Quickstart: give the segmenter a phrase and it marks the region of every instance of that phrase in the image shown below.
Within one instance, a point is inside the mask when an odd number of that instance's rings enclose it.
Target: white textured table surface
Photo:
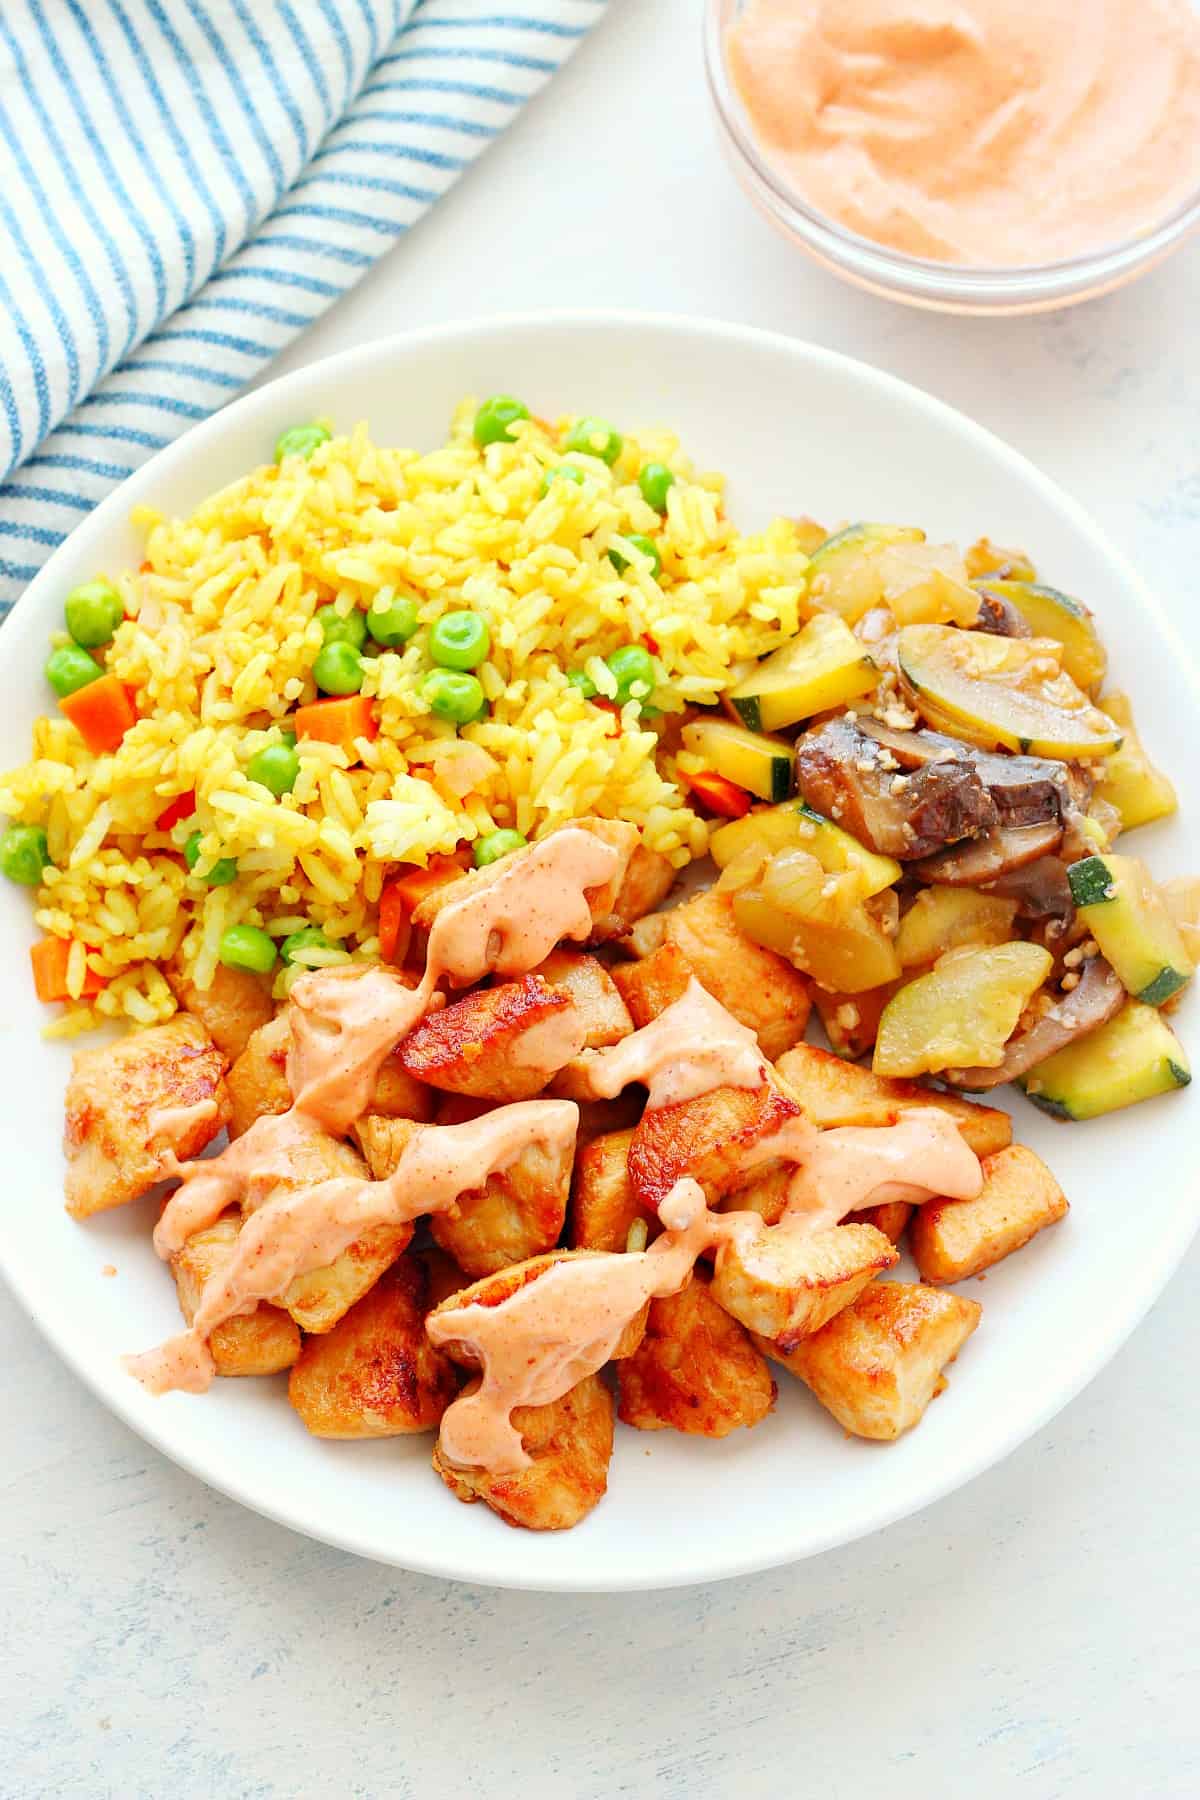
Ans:
[[[0,1365],[7,1369],[0,1485],[0,1794],[200,1800],[246,1796],[613,1795],[914,1797],[958,1791],[1026,1800],[1187,1797],[1200,1793],[1195,1553],[1200,1481],[1194,1380],[1196,1249],[1131,1344],[1067,1412],[1003,1466],[923,1515],[848,1550],[742,1583],[650,1596],[585,1599],[485,1592],[397,1574],[304,1541],[247,1514],[167,1464],[101,1410],[0,1293]],[[960,406],[1018,445],[1085,502],[1141,565],[1200,649],[1199,252],[1186,253],[1133,289],[1065,316],[977,324],[906,312],[840,287],[775,238],[737,193],[715,149],[698,51],[699,0],[613,0],[610,18],[564,76],[449,200],[288,361],[293,364],[414,323],[543,305],[628,305],[741,319],[808,337],[880,364]]]

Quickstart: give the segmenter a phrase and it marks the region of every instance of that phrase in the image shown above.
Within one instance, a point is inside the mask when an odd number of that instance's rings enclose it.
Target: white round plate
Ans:
[[[249,1507],[313,1536],[380,1561],[465,1580],[538,1589],[617,1590],[705,1581],[786,1563],[860,1537],[943,1496],[1012,1450],[1065,1404],[1119,1347],[1179,1262],[1200,1217],[1193,1167],[1197,1088],[1085,1125],[1054,1124],[1015,1096],[1017,1135],[1046,1157],[1073,1203],[1068,1219],[966,1290],[983,1303],[983,1320],[921,1426],[894,1446],[850,1440],[783,1370],[778,1412],[756,1430],[719,1443],[619,1429],[607,1498],[577,1530],[543,1537],[506,1527],[482,1505],[461,1506],[430,1471],[428,1438],[345,1445],[310,1439],[287,1404],[281,1381],[219,1381],[207,1397],[148,1397],[118,1362],[179,1328],[172,1281],[151,1251],[146,1203],[76,1225],[62,1210],[62,1097],[70,1050],[39,1039],[43,1018],[26,973],[32,926],[27,895],[0,883],[0,944],[10,975],[0,1038],[5,1103],[0,1255],[9,1280],[42,1331],[113,1412],[181,1465]],[[1117,683],[1131,692],[1154,752],[1187,798],[1194,793],[1196,696],[1187,656],[1153,599],[1080,508],[1021,457],[961,415],[881,372],[810,345],[730,325],[661,317],[575,314],[498,319],[402,336],[315,364],[244,398],[161,454],[79,526],[29,589],[0,636],[6,698],[0,729],[3,766],[25,759],[33,717],[49,703],[40,667],[66,591],[77,581],[139,561],[130,508],[186,509],[267,457],[281,428],[323,414],[345,429],[366,418],[378,440],[429,449],[443,439],[452,407],[465,394],[514,391],[541,415],[595,411],[631,428],[670,424],[701,464],[728,472],[730,512],[744,526],[762,526],[776,512],[921,523],[933,537],[1024,545],[1050,580],[1084,597],[1099,616]],[[1137,847],[1163,875],[1200,864],[1188,817],[1138,833]],[[1200,1040],[1191,1003],[1181,1013],[1182,1034]]]

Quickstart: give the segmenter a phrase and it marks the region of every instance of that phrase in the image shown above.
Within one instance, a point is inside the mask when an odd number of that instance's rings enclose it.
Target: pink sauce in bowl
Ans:
[[[913,302],[958,310],[1020,311],[1067,302],[1118,284],[1159,259],[1200,222],[1200,12],[1187,0],[890,0],[709,0],[709,78],[737,172],[754,199],[808,250],[862,284]]]

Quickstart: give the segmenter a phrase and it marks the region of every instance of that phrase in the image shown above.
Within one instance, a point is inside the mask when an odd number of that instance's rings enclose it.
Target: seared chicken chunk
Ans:
[[[219,1376],[269,1376],[292,1367],[301,1351],[301,1333],[287,1312],[276,1306],[261,1302],[249,1313],[235,1315],[217,1326],[208,1342]],[[194,1234],[171,1260],[181,1311],[190,1327],[206,1283],[221,1272],[230,1259],[241,1228],[241,1217],[236,1209],[226,1212],[211,1226]]]
[[[429,1014],[403,1042],[398,1055],[407,1074],[438,1089],[505,1103],[526,1100],[541,1092],[556,1073],[581,1053],[586,1031],[569,992],[532,974],[491,987],[475,989],[442,1010]]]
[[[655,1210],[639,1203],[628,1174],[628,1158],[635,1131],[631,1128],[597,1136],[576,1152],[567,1235],[572,1247],[611,1252],[625,1251],[630,1228],[638,1219],[646,1221],[649,1236],[657,1235],[659,1227]]]
[[[531,1460],[529,1467],[509,1473],[492,1473],[481,1468],[460,1468],[444,1458],[439,1442],[433,1454],[433,1468],[459,1500],[468,1503],[482,1500],[508,1524],[541,1531],[569,1529],[587,1515],[605,1495],[614,1434],[613,1403],[610,1392],[597,1375],[590,1375],[550,1405],[514,1408],[511,1419]],[[476,1381],[464,1391],[470,1393],[479,1385]]]
[[[634,1025],[616,984],[608,969],[594,955],[559,947],[533,972],[550,986],[568,994],[574,1004],[576,1017],[583,1032],[582,1052],[610,1047],[632,1033]],[[553,1078],[550,1091],[559,1097],[584,1099],[588,1091],[585,1057],[579,1056],[564,1066]]]
[[[571,1151],[557,1154],[534,1142],[507,1168],[490,1176],[482,1188],[462,1193],[453,1207],[430,1217],[430,1227],[436,1243],[453,1258],[468,1277],[474,1279],[518,1263],[555,1245],[563,1228],[570,1183]],[[357,1135],[376,1180],[392,1174],[413,1128],[406,1120],[391,1121],[368,1115],[357,1126]],[[449,1099],[438,1114],[440,1125],[459,1124],[491,1109],[486,1103],[456,1096]]]
[[[312,1435],[340,1439],[378,1438],[434,1430],[459,1387],[452,1363],[429,1343],[424,1322],[430,1299],[430,1271],[426,1261],[410,1252],[400,1257],[326,1335],[308,1338],[289,1379],[289,1399]]]
[[[559,1263],[596,1255],[593,1251],[557,1249],[529,1259],[478,1280],[447,1298],[433,1310],[438,1317],[474,1305],[489,1307],[500,1305],[529,1283],[536,1280]],[[612,1352],[613,1361],[634,1353],[644,1332],[647,1307],[643,1307],[623,1330]],[[451,1338],[443,1347],[452,1359],[468,1368],[476,1366],[476,1359],[468,1344]]]
[[[646,962],[615,971],[615,978],[637,1026],[643,1026],[681,995],[690,974],[741,1023],[754,1030],[765,1056],[773,1061],[803,1038],[812,1004],[804,977],[784,958],[756,944],[743,933],[733,917],[731,894],[715,890],[699,895],[663,915],[664,944]]]
[[[251,972],[218,964],[209,987],[201,990],[180,969],[168,968],[165,973],[180,1008],[200,1021],[217,1047],[230,1063],[240,1057],[253,1033],[272,1020],[274,1013],[269,981]]]
[[[697,1180],[711,1202],[737,1187],[749,1155],[801,1112],[797,1104],[766,1082],[756,1089],[722,1086],[675,1105],[645,1111],[635,1131],[628,1158],[629,1176],[635,1195],[647,1209],[656,1209],[676,1181],[686,1176]]]
[[[954,1283],[980,1273],[1027,1244],[1038,1232],[1064,1218],[1069,1208],[1066,1197],[1048,1168],[1034,1152],[1023,1146],[1013,1145],[981,1160],[985,1185],[973,1200],[934,1200],[921,1207],[912,1229],[912,1253],[924,1282]]]
[[[65,1182],[67,1210],[79,1219],[138,1198],[161,1179],[173,1173],[176,1163],[196,1156],[226,1126],[231,1106],[224,1078],[226,1061],[198,1020],[181,1013],[167,1022],[101,1047],[76,1052],[67,1089],[64,1147],[69,1164]]]
[[[295,1277],[279,1300],[306,1333],[327,1333],[407,1247],[414,1230],[410,1223],[396,1225],[379,1225],[369,1228],[328,1265]],[[365,1179],[369,1171],[354,1146],[322,1133],[315,1133],[289,1151],[289,1176],[273,1185],[265,1199],[338,1177]]]
[[[777,1389],[764,1359],[745,1329],[711,1297],[708,1277],[698,1268],[687,1286],[676,1295],[651,1301],[644,1338],[635,1353],[620,1364],[618,1418],[642,1430],[670,1429],[720,1439],[739,1427],[752,1427],[763,1419],[773,1406]]]
[[[871,1282],[845,1310],[779,1360],[799,1377],[848,1433],[870,1439],[892,1441],[916,1424],[944,1383],[942,1373],[980,1322],[981,1310],[978,1302],[923,1286],[897,1282]],[[763,1343],[766,1354],[776,1355],[774,1347]]]
[[[896,1265],[900,1257],[890,1241],[871,1225],[839,1225],[827,1230],[805,1234],[782,1229],[764,1229],[724,1244],[718,1254],[712,1286],[713,1298],[739,1321],[785,1354],[844,1308],[878,1274]]]
[[[246,1047],[229,1072],[228,1081],[231,1102],[230,1137],[240,1137],[258,1117],[284,1114],[292,1103],[285,1070],[290,1038],[290,1026],[286,1011],[251,1035]],[[435,1098],[430,1088],[410,1075],[393,1053],[380,1071],[370,1109],[373,1113],[427,1122],[433,1117]]]
[[[596,940],[620,934],[640,913],[653,907],[669,887],[673,872],[666,865],[668,877],[665,888],[660,867],[666,861],[641,847],[636,826],[621,821],[585,817],[573,821],[569,829],[582,829],[614,847],[622,861],[613,879],[584,893],[591,912]],[[494,883],[514,866],[508,857],[474,870],[424,896],[413,911],[412,924],[416,932],[427,933],[445,906]]]
[[[902,1110],[935,1106],[952,1115],[966,1144],[980,1157],[1005,1147],[1012,1141],[1011,1118],[1004,1112],[963,1100],[957,1095],[939,1092],[912,1081],[879,1076],[868,1068],[847,1062],[828,1051],[809,1045],[797,1045],[775,1065],[782,1083],[815,1125],[822,1128],[853,1125],[880,1126],[895,1124]]]

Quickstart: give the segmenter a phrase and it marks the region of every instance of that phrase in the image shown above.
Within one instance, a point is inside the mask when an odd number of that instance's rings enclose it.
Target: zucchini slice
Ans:
[[[1187,1085],[1191,1079],[1190,1065],[1182,1045],[1162,1015],[1153,1007],[1131,1000],[1111,1021],[1041,1063],[1018,1082],[1030,1100],[1042,1110],[1061,1119],[1083,1121]]]
[[[772,731],[848,703],[870,691],[879,679],[874,663],[841,617],[834,613],[815,614],[793,641],[770,655],[730,692],[729,699],[740,719],[752,731]]]
[[[1123,984],[1134,997],[1150,1006],[1160,1006],[1190,980],[1195,970],[1177,926],[1144,865],[1136,858],[1109,853],[1094,855],[1072,864],[1067,874],[1077,911]]]
[[[1175,790],[1170,780],[1152,764],[1141,742],[1128,698],[1122,693],[1114,693],[1104,698],[1105,712],[1122,728],[1123,740],[1119,749],[1106,759],[1095,794],[1115,807],[1120,816],[1122,830],[1126,831],[1174,813],[1178,808]]]
[[[976,888],[934,884],[920,891],[901,920],[895,944],[902,967],[919,969],[933,964],[945,951],[967,945],[997,945],[1014,939],[1013,923],[1018,905],[1016,900],[982,892]]]
[[[905,983],[891,999],[880,1017],[872,1067],[877,1074],[907,1077],[955,1068],[996,1067],[1003,1061],[1004,1047],[1030,997],[1042,986],[1052,967],[1052,957],[1043,947],[1021,940],[995,946],[967,947],[947,952],[930,972]]]
[[[1009,601],[1025,621],[1034,637],[1050,638],[1062,646],[1062,666],[1080,688],[1092,695],[1098,693],[1107,669],[1107,654],[1097,632],[1093,614],[1082,602],[1050,586],[1017,579],[985,579],[974,584],[979,591],[993,593]]]
[[[685,749],[703,758],[706,765],[749,792],[766,801],[783,802],[793,793],[795,782],[795,769],[793,748],[782,740],[758,734],[724,719],[714,717],[696,721],[683,727],[682,742]]]
[[[899,631],[898,663],[927,721],[987,748],[999,748],[1071,760],[1109,755],[1121,745],[1121,729],[1092,703],[1069,676],[1059,670],[1060,646],[1047,639],[1010,639],[938,625],[912,625]]]

